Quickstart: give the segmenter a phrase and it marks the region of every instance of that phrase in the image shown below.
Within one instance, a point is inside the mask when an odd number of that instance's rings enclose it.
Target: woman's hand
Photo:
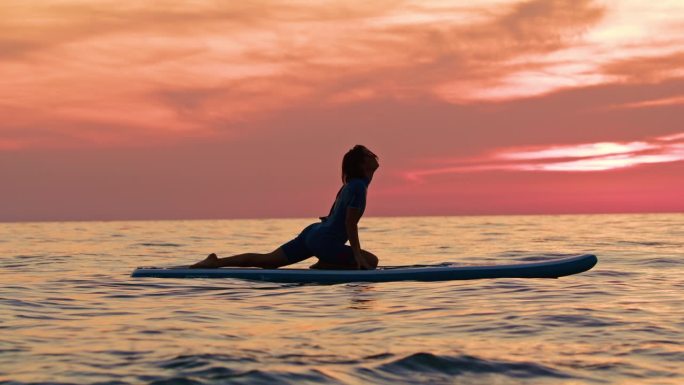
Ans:
[[[354,254],[355,257],[357,265],[357,269],[362,270],[372,270],[373,268],[362,254]]]

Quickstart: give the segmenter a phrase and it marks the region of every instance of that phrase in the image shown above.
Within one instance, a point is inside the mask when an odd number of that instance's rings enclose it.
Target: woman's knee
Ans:
[[[379,258],[372,253],[366,250],[362,250],[366,259],[370,265],[371,264],[374,268],[378,266],[379,261]]]

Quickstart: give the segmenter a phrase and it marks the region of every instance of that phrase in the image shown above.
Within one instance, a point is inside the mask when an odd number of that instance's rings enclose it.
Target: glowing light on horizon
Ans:
[[[674,162],[684,160],[684,147],[670,149],[664,153],[651,155],[619,155],[600,157],[563,162],[559,162],[544,164],[540,164],[512,166],[512,169],[526,170],[531,171],[559,171],[572,172],[602,171],[630,167],[645,164]]]
[[[640,165],[684,161],[684,132],[654,138],[650,141],[639,141],[623,143],[613,142],[583,143],[585,144],[540,147],[535,149],[526,148],[516,149],[503,149],[482,157],[473,159],[464,159],[461,164],[427,169],[407,171],[403,174],[406,180],[421,182],[423,178],[435,175],[491,171],[564,172],[589,172],[604,171],[632,167]]]
[[[515,151],[498,153],[497,157],[504,159],[535,159],[575,157],[593,157],[625,153],[629,153],[657,148],[659,145],[642,142],[618,143],[614,142],[601,142],[585,144],[547,147],[541,149],[526,151]]]
[[[661,136],[657,138],[658,140],[667,141],[671,141],[684,140],[684,132],[679,133],[673,134],[671,135]]]
[[[670,106],[684,104],[684,96],[675,96],[677,97],[672,97],[650,100],[615,105],[607,107],[607,109],[624,109],[645,108],[665,106]]]

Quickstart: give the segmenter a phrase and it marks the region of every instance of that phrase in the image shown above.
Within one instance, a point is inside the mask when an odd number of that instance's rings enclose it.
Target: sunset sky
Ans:
[[[2,0],[0,10],[0,221],[55,220],[313,217],[326,214],[339,187],[341,156],[355,144],[364,144],[380,156],[380,168],[369,189],[367,215],[426,215],[648,212],[684,212],[684,1],[585,1],[581,0],[483,1],[256,1]]]

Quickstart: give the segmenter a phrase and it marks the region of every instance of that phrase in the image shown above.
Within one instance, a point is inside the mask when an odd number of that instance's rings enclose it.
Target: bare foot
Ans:
[[[188,267],[191,268],[215,268],[219,267],[218,264],[218,258],[216,254],[215,253],[211,253],[210,255],[205,258],[205,259],[190,266]]]

